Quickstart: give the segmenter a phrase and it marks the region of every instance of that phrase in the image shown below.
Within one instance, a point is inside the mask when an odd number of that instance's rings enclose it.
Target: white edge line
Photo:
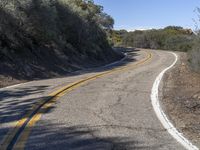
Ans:
[[[124,61],[126,58],[127,60],[127,53],[124,53],[124,57],[120,60],[106,65],[99,68],[109,67],[117,64]]]
[[[124,56],[121,60],[113,62],[114,63],[107,64],[107,65],[95,68],[96,67],[93,68],[89,68],[91,69],[95,69],[109,67],[124,61],[126,58],[127,60],[127,53],[124,53]],[[35,81],[35,80],[31,81],[26,82],[13,85],[1,88],[0,89],[0,90],[11,89],[9,88],[19,87],[19,86],[27,84],[32,82]],[[74,73],[82,71],[85,71],[83,70],[78,70],[70,73]]]
[[[8,89],[20,86],[20,85],[24,85],[32,82],[35,80],[27,82],[26,82],[13,85],[1,88],[0,89],[1,90]]]
[[[169,120],[168,118],[162,109],[159,102],[159,86],[162,79],[165,73],[175,65],[178,59],[177,53],[169,52],[175,56],[175,60],[172,65],[163,70],[157,77],[153,85],[151,93],[151,101],[155,112],[158,118],[161,122],[164,127],[171,135],[171,136],[184,146],[186,149],[191,150],[199,150],[199,148],[198,148],[194,145],[187,139],[183,136],[183,134],[178,131]]]

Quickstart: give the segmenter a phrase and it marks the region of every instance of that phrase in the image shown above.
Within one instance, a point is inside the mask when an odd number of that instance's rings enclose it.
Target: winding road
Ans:
[[[79,150],[133,150],[143,149],[162,150],[184,150],[185,148],[171,136],[161,123],[156,114],[152,105],[151,96],[151,91],[157,76],[166,68],[173,64],[175,58],[173,54],[164,51],[142,50],[128,50],[126,59],[117,63],[96,69],[90,69],[74,73],[66,77],[54,79],[35,81],[30,82],[16,86],[0,89],[0,141],[2,150],[16,149],[39,150],[45,149],[52,150],[56,149]],[[161,83],[159,95],[162,99],[162,83]]]

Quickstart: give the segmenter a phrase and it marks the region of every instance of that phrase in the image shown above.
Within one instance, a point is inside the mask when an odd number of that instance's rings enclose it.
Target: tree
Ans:
[[[198,18],[199,18],[197,24],[196,23],[197,29],[196,34],[197,34],[195,38],[194,44],[192,49],[193,50],[189,51],[188,55],[189,53],[189,61],[192,68],[196,71],[200,72],[200,29],[198,29],[198,25],[200,20],[200,8],[197,8]]]
[[[97,22],[102,28],[107,29],[112,29],[114,24],[114,19],[109,15],[105,13],[102,13],[98,16],[97,21]]]

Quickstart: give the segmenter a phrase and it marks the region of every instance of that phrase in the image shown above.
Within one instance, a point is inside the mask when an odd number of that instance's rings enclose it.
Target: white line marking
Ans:
[[[163,70],[157,77],[153,85],[151,93],[151,99],[154,110],[157,116],[161,122],[164,127],[172,136],[174,138],[180,143],[187,149],[190,150],[199,150],[199,148],[198,148],[192,144],[189,140],[184,137],[183,134],[178,131],[169,120],[164,112],[161,108],[159,101],[159,93],[158,95],[159,89],[159,85],[162,79],[164,74],[175,65],[178,59],[178,58],[177,54],[170,52],[171,53],[175,56],[175,60],[172,65]]]
[[[109,67],[117,64],[124,61],[126,58],[127,60],[127,55],[128,57],[127,53],[124,53],[124,57],[120,60],[107,65],[103,66],[104,67]]]
[[[30,82],[26,82],[13,85],[1,88],[0,89],[1,90],[8,89],[16,87],[27,84],[27,83],[34,82],[32,81],[28,81]]]

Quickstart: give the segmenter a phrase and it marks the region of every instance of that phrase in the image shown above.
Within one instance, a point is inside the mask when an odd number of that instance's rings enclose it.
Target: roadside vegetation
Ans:
[[[127,30],[111,31],[109,35],[109,36],[111,40],[111,43],[117,47],[130,47],[143,48],[152,49],[171,50],[176,51],[187,52],[188,54],[188,59],[190,66],[194,71],[199,72],[200,72],[200,33],[198,29],[195,33],[189,29],[185,29],[181,27],[175,26],[168,26],[167,28],[161,29],[143,30],[145,31],[138,30],[131,32],[125,31]],[[200,14],[200,9],[198,9],[198,10]]]
[[[72,71],[83,67],[87,67],[104,64],[120,58],[119,54],[114,52],[109,44],[106,34],[106,30],[111,30],[113,27],[114,21],[111,16],[103,12],[103,7],[95,4],[92,0],[1,0],[0,3],[0,75],[10,76],[29,77],[41,77],[41,71],[48,75],[47,71],[53,73],[54,75]]]
[[[196,72],[200,72],[200,29],[198,29],[198,24],[199,22],[197,22],[197,30],[196,35],[194,40],[194,44],[192,49],[193,50],[189,51],[189,61],[191,66]],[[197,8],[199,20],[200,21],[200,8]]]
[[[138,30],[131,32],[122,32],[124,33],[120,35],[121,39],[119,41],[122,46],[143,48],[158,49],[170,50],[183,51],[187,51],[191,49],[193,44],[194,33],[189,29],[184,29],[181,27],[173,26],[169,26],[163,29],[158,29],[146,30],[144,31]],[[116,33],[119,33],[121,31],[116,31]],[[118,43],[115,45],[119,45]]]
[[[200,36],[199,32],[196,38],[195,37],[194,45],[191,51],[188,52],[189,56],[189,61],[190,65],[196,72],[200,72]]]

